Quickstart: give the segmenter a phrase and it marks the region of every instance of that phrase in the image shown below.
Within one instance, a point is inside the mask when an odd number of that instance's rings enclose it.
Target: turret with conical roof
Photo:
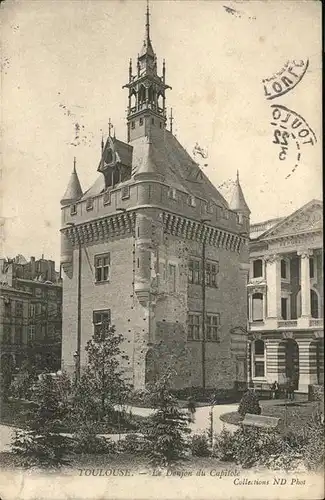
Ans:
[[[65,193],[60,202],[62,206],[68,205],[78,200],[82,197],[83,194],[79,179],[77,174],[76,167],[76,158],[74,158],[74,164],[72,173],[66,190]]]
[[[246,202],[240,183],[239,178],[239,173],[237,169],[237,174],[235,186],[231,201],[229,205],[230,209],[234,211],[242,214],[246,216],[248,218],[250,214],[250,210]]]

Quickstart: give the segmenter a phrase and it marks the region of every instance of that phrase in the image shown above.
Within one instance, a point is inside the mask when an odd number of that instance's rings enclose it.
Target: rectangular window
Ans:
[[[258,259],[253,261],[253,278],[263,277],[263,263],[262,259]]]
[[[105,205],[109,205],[111,202],[111,193],[109,192],[105,192],[103,198],[103,204]]]
[[[35,296],[38,297],[42,297],[42,289],[40,288],[36,288],[35,291]]]
[[[33,342],[35,339],[35,325],[30,325],[29,327],[28,336],[28,340],[29,342]]]
[[[74,205],[71,205],[70,210],[70,215],[76,215],[77,213],[77,208],[76,204],[72,204]]]
[[[189,313],[188,316],[188,340],[199,340],[200,338],[200,314]]]
[[[205,277],[206,285],[212,287],[217,287],[217,275],[219,271],[219,264],[216,260],[216,262],[207,262],[206,264]]]
[[[134,129],[135,129],[135,123],[133,120],[131,123],[131,128]]]
[[[188,204],[193,207],[197,206],[196,205],[196,200],[194,196],[190,195],[189,194],[188,200]]]
[[[35,316],[35,304],[30,304],[29,307],[29,316],[30,318],[34,318]]]
[[[141,127],[143,124],[143,118],[140,118],[139,123]]]
[[[219,340],[218,337],[218,330],[220,323],[220,314],[218,313],[216,314],[207,314],[206,317],[206,329],[205,333],[206,337],[206,340],[215,341]]]
[[[201,270],[200,261],[196,259],[190,259],[189,262],[188,273],[188,277],[189,283],[194,284],[199,284],[200,282],[200,272]]]
[[[265,365],[264,361],[255,361],[254,368],[255,368],[254,372],[255,377],[264,377],[265,375]]]
[[[214,206],[213,203],[207,203],[206,208],[206,212],[209,214],[213,214],[214,210]]]
[[[10,299],[6,297],[4,300],[4,315],[5,317],[9,317],[11,314],[11,303]]]
[[[171,292],[175,292],[176,290],[176,265],[174,264],[169,264],[168,267],[168,278],[169,288]]]
[[[5,344],[11,344],[11,326],[5,325],[3,327],[3,334],[2,343]]]
[[[15,306],[15,314],[17,318],[22,318],[23,316],[23,302],[19,301],[16,301]]]
[[[96,282],[105,282],[109,281],[110,269],[110,253],[106,253],[108,254],[104,254],[96,256],[95,257],[95,276]]]
[[[281,277],[282,279],[286,279],[287,277],[287,263],[283,258],[281,261]]]
[[[281,315],[283,320],[287,320],[288,318],[288,299],[286,298],[281,298]]]
[[[23,330],[22,326],[16,326],[15,329],[15,344],[20,345],[22,344],[23,338]]]
[[[94,332],[99,334],[101,330],[111,324],[111,312],[108,308],[107,310],[93,311],[93,318]]]
[[[168,195],[169,198],[175,200],[176,200],[176,188],[169,188]]]
[[[315,278],[315,262],[313,257],[310,257],[309,260],[309,266],[310,278],[313,279]]]

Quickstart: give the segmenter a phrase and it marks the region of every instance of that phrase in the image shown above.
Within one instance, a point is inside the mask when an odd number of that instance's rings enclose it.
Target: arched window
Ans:
[[[263,294],[261,293],[254,293],[252,297],[252,321],[263,321],[264,316],[263,313]]]
[[[159,93],[158,96],[158,107],[162,109],[163,107],[163,97],[161,93]]]
[[[136,105],[136,96],[135,92],[132,92],[130,100],[131,102],[130,101],[131,108],[134,108]]]
[[[253,278],[263,277],[263,261],[260,259],[258,259],[253,261]]]
[[[141,103],[145,102],[146,98],[146,90],[144,86],[142,85],[141,84],[139,91],[139,103]]]
[[[318,296],[315,290],[311,289],[310,292],[311,311],[311,316],[314,318],[318,318],[319,316],[318,300]]]

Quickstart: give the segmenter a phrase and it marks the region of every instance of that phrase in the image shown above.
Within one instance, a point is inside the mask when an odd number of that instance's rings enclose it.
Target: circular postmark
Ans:
[[[284,65],[282,69],[274,74],[269,78],[263,79],[262,81],[264,89],[264,94],[267,100],[271,100],[286,94],[298,85],[299,82],[301,81],[307,70],[309,65],[309,61],[307,58],[306,61],[302,60],[298,61],[289,61]]]
[[[287,179],[295,172],[301,159],[302,149],[308,145],[313,146],[317,141],[315,134],[304,118],[294,111],[282,105],[271,105],[272,117],[271,125],[274,127],[273,132],[273,144],[276,144],[280,149],[278,156],[280,161],[285,161],[290,158],[294,165],[289,173],[284,177]]]

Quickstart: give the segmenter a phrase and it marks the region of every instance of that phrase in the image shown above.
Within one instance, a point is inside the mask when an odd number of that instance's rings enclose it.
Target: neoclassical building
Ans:
[[[250,269],[248,287],[250,359],[251,363],[250,375],[255,386],[267,386],[276,380],[283,385],[290,379],[294,381],[297,391],[306,393],[310,384],[324,384],[323,288],[323,229],[322,225],[323,205],[321,201],[312,200],[289,216],[251,225],[250,232]]]
[[[149,13],[147,9],[144,42],[134,69],[130,61],[127,85],[128,101],[126,142],[118,139],[110,131],[107,140],[103,141],[97,181],[85,191],[81,189],[75,165],[67,190],[62,199],[61,262],[63,272],[63,318],[62,369],[72,372],[86,365],[85,345],[95,330],[101,328],[105,322],[112,323],[125,338],[122,347],[128,358],[120,359],[126,374],[136,388],[142,388],[169,368],[173,370],[174,387],[232,387],[236,381],[245,382],[247,375],[247,295],[249,211],[237,176],[232,202],[228,203],[166,126],[166,91],[170,89],[166,81],[166,67],[164,61],[160,75],[150,36]]]

